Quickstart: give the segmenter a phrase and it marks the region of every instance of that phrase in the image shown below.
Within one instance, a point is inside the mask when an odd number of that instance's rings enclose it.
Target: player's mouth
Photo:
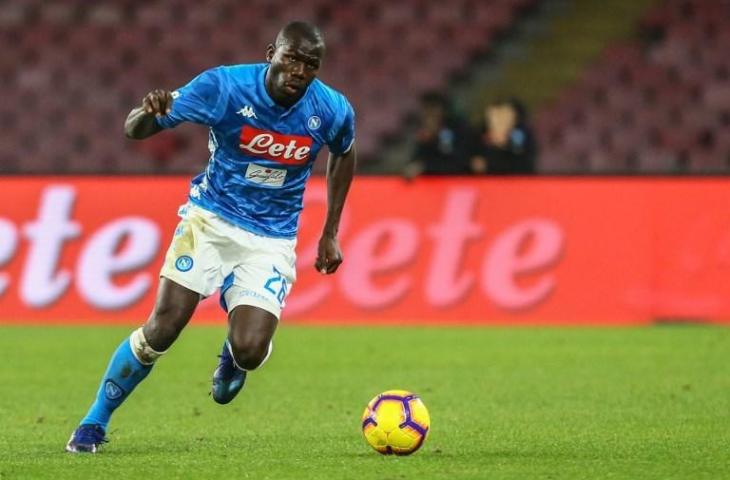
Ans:
[[[284,88],[287,93],[291,95],[294,94],[300,93],[304,86],[301,84],[289,82],[288,82],[284,84]]]

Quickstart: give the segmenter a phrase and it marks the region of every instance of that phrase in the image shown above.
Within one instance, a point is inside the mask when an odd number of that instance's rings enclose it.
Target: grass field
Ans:
[[[110,427],[110,442],[99,456],[74,456],[62,452],[66,440],[92,400],[108,357],[129,329],[109,328],[2,327],[0,333],[0,478],[66,478],[365,479],[611,479],[730,478],[730,328],[671,326],[632,329],[312,328],[284,326],[277,334],[274,356],[262,370],[251,375],[245,391],[230,406],[217,406],[208,395],[209,379],[224,332],[222,328],[191,327],[115,416]],[[419,392],[431,412],[432,430],[424,447],[412,457],[382,457],[366,446],[359,429],[360,416],[369,398],[391,387]]]

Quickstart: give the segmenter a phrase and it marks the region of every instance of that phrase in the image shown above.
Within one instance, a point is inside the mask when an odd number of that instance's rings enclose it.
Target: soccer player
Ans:
[[[318,151],[326,144],[330,151],[327,168],[328,209],[314,267],[322,274],[333,274],[343,260],[337,237],[339,221],[355,168],[354,111],[345,96],[316,79],[326,47],[319,28],[304,22],[291,22],[279,32],[273,45],[266,46],[266,63],[223,66],[207,70],[177,91],[153,90],[144,97],[141,105],[131,111],[124,126],[127,137],[140,140],[187,121],[209,126],[210,158],[206,170],[192,180],[188,201],[178,212],[181,218],[162,267],[156,303],[146,323],[125,339],[114,353],[104,374],[95,401],[65,447],[68,452],[97,452],[104,439],[110,417],[169,348],[187,324],[200,300],[221,289],[221,304],[228,313],[229,331],[213,375],[212,398],[221,405],[230,402],[242,388],[248,372],[261,366],[272,352],[272,340],[284,302],[295,280],[295,241],[305,185]]]

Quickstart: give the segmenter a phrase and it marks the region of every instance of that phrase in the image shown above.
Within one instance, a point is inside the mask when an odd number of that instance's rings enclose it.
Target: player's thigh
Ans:
[[[160,276],[160,280],[152,316],[173,321],[187,323],[193,314],[201,298],[200,294],[170,279]]]
[[[190,204],[182,206],[179,212],[181,219],[177,227],[164,261],[160,274],[160,283],[155,307],[143,330],[147,339],[156,349],[165,349],[171,345],[189,321],[199,301],[215,292],[222,282],[223,277],[220,245],[226,245],[221,239],[222,222],[213,214]]]
[[[165,277],[161,276],[154,308],[143,328],[145,338],[152,348],[159,351],[167,350],[190,320],[201,298],[200,294],[185,287]]]

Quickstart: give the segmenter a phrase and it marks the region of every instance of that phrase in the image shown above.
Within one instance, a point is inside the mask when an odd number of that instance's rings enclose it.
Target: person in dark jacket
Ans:
[[[477,139],[474,131],[466,121],[452,111],[447,100],[442,94],[435,92],[428,92],[421,97],[420,123],[416,136],[416,141],[410,161],[403,170],[403,175],[409,179],[421,175],[464,175],[470,173],[469,160],[474,155],[477,144]]]
[[[516,99],[498,100],[488,105],[484,112],[485,127],[477,154],[470,158],[469,167],[471,173],[495,175],[506,174],[531,174],[535,172],[537,149],[533,133],[528,124],[527,113],[523,104]]]

